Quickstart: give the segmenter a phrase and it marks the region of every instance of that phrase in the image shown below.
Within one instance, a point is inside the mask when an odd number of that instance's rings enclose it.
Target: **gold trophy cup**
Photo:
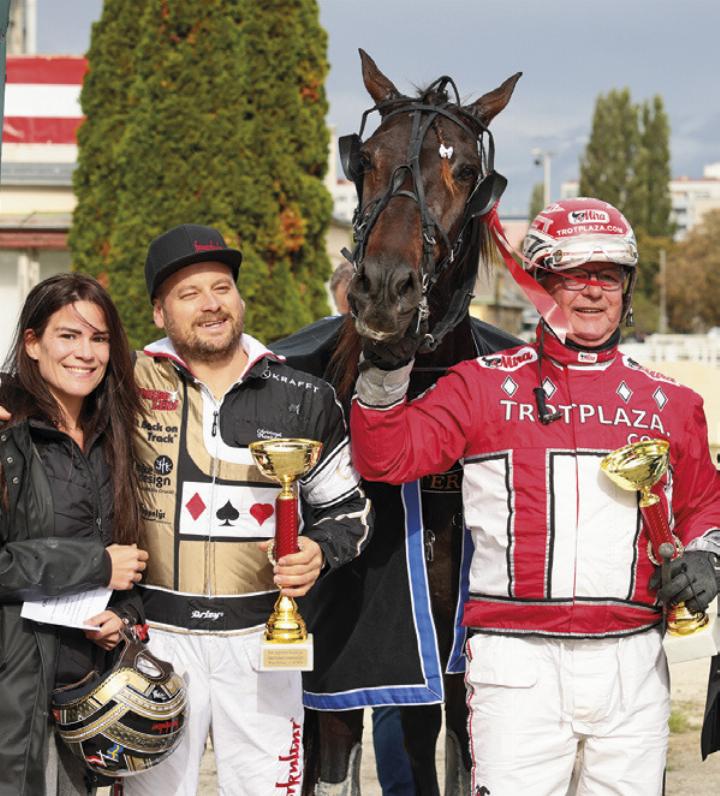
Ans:
[[[669,444],[666,440],[652,439],[629,444],[610,453],[600,462],[601,469],[616,485],[627,491],[637,491],[641,493],[639,505],[648,537],[648,556],[653,563],[662,567],[663,584],[669,575],[668,564],[672,559],[682,555],[684,549],[681,542],[671,531],[659,497],[651,492],[651,488],[656,484],[667,470],[669,462]],[[708,624],[708,616],[703,612],[693,614],[688,611],[682,602],[667,611],[666,617],[668,634],[683,636],[699,631]]]
[[[319,459],[322,449],[322,442],[298,438],[279,438],[252,442],[249,447],[256,465],[265,476],[282,484],[282,489],[276,500],[276,523],[275,538],[268,552],[271,562],[298,551],[298,503],[295,485],[296,480],[313,468]],[[313,670],[313,652],[312,635],[307,633],[306,626],[292,597],[280,595],[266,624],[265,635],[261,649],[261,670]]]

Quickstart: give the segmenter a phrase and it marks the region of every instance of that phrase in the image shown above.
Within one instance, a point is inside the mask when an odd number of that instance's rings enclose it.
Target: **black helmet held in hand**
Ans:
[[[84,761],[90,770],[107,777],[124,777],[147,769],[162,761],[177,747],[184,731],[188,708],[184,681],[173,669],[171,664],[158,659],[127,631],[123,631],[123,649],[115,665],[104,676],[92,671],[79,682],[53,691],[52,709],[58,733],[75,755]]]

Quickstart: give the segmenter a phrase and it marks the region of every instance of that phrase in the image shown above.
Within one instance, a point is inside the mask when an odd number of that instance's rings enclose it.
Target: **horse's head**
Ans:
[[[341,138],[341,155],[346,174],[357,183],[358,205],[354,225],[356,244],[354,258],[356,269],[348,294],[359,335],[378,340],[392,340],[402,336],[417,312],[427,313],[427,295],[444,269],[457,260],[467,242],[469,222],[492,206],[505,186],[505,179],[493,171],[493,144],[487,125],[508,103],[520,73],[508,78],[501,86],[468,105],[461,105],[454,83],[447,77],[440,78],[414,98],[403,96],[364,51],[360,50],[364,83],[382,119],[378,128],[364,143],[361,139],[362,134]]]

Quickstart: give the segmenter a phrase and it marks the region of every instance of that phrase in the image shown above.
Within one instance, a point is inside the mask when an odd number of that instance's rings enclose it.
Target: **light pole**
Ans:
[[[534,158],[534,162],[536,166],[543,165],[543,206],[545,207],[550,203],[551,187],[551,160],[555,153],[538,148],[533,148],[531,153]]]
[[[666,278],[666,251],[660,248],[659,253],[659,306],[658,334],[668,334],[668,329]]]

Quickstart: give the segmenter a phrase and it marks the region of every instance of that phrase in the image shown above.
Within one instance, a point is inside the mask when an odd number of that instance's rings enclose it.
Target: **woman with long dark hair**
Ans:
[[[132,452],[133,432],[141,407],[134,381],[131,356],[120,318],[107,292],[92,278],[76,274],[60,274],[44,281],[31,290],[23,307],[0,390],[0,402],[10,410],[13,419],[0,430],[0,722],[0,795],[88,793],[81,765],[50,737],[48,716],[51,689],[76,682],[92,670],[103,671],[110,664],[106,657],[120,640],[122,626],[143,623],[142,604],[132,589],[142,576],[148,554],[136,547],[141,518]],[[20,616],[23,602],[80,593],[99,587],[113,589],[107,609],[85,621],[97,630],[82,630],[31,621]]]

